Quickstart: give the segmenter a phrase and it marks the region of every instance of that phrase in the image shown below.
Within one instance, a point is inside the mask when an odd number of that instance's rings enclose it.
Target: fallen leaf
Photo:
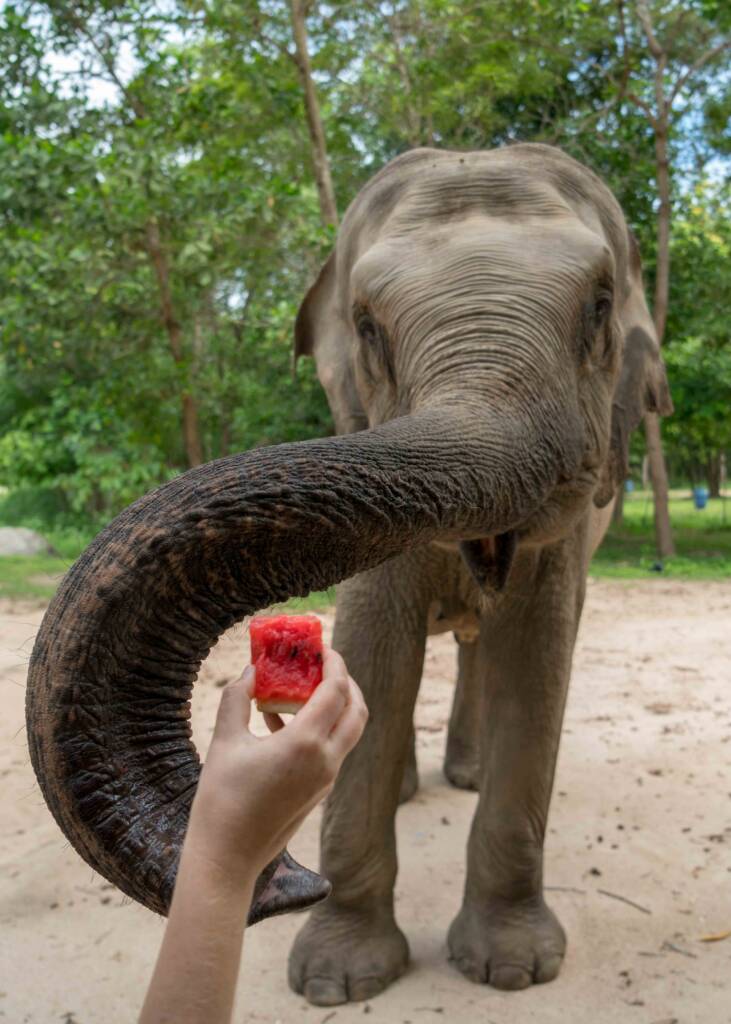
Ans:
[[[699,941],[708,943],[721,941],[731,937],[731,929],[725,931],[700,937]]]

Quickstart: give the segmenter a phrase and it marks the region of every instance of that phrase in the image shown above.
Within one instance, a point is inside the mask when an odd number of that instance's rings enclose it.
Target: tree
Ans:
[[[731,38],[725,34],[726,23],[717,17],[713,5],[659,0],[651,7],[647,0],[636,0],[633,10],[639,29],[633,33],[630,21],[624,17],[624,0],[618,0],[623,39],[623,50],[629,63],[631,47],[646,49],[635,56],[636,68],[629,76],[627,99],[644,113],[653,132],[655,151],[655,173],[657,193],[655,288],[653,314],[658,340],[662,345],[667,320],[670,279],[671,189],[671,135],[678,121],[688,111],[694,91],[703,88],[705,77],[731,46]],[[654,495],[655,524],[658,553],[662,559],[675,553],[669,514],[667,473],[663,456],[659,420],[656,414],[648,413],[645,418],[645,429]]]
[[[596,169],[615,191],[641,241],[651,285],[656,244],[655,135],[641,104],[654,105],[654,59],[635,11],[610,0],[588,5],[581,0],[488,0],[457,5],[439,0],[364,0],[363,5],[304,4],[303,0],[196,0],[54,3],[17,0],[0,13],[0,281],[0,430],[0,482],[54,488],[80,513],[103,519],[136,494],[192,463],[252,445],[321,434],[330,423],[312,368],[301,364],[296,385],[290,374],[291,327],[302,292],[333,240],[335,197],[351,198],[378,167],[410,145],[474,148],[527,139],[557,143]],[[696,157],[723,150],[728,93],[715,58],[695,70],[674,101],[667,158],[683,172],[673,201],[697,179]],[[723,9],[712,0],[693,0],[680,25],[693,30],[666,70],[665,88],[693,66],[696,43],[722,21]],[[713,297],[704,295],[692,327],[676,326],[674,310],[692,309],[692,278],[670,279],[669,345],[696,338],[708,343]],[[657,37],[666,44],[671,8],[655,1],[650,10]],[[676,432],[666,428],[676,458]],[[684,258],[672,249],[677,274]],[[316,170],[327,166],[331,184]]]
[[[731,404],[731,334],[727,312],[731,304],[731,278],[727,272],[731,257],[731,183],[702,181],[677,204],[671,241],[671,256],[674,269],[671,281],[668,323],[669,342],[665,356],[673,383],[676,411],[665,430],[669,454],[694,480],[707,479],[712,496],[718,496],[722,453],[731,451],[731,417],[727,414]]]
[[[338,221],[337,208],[320,109],[309,56],[306,18],[309,6],[308,0],[291,0],[291,12],[292,28],[295,44],[295,60],[300,76],[303,90],[307,123],[310,137],[313,166],[323,224],[326,228],[331,225],[337,227]]]
[[[282,55],[274,64],[250,36],[236,35],[247,47],[222,63],[220,45],[207,47],[202,23],[193,27],[191,41],[168,43],[169,27],[156,6],[100,10],[95,4],[76,8],[70,22],[56,6],[53,19],[41,4],[6,9],[2,44],[9,52],[0,84],[2,225],[0,259],[5,287],[0,296],[5,384],[0,395],[0,426],[25,456],[16,474],[5,462],[3,484],[19,485],[23,471],[27,484],[55,488],[79,514],[103,519],[146,489],[199,458],[177,424],[182,394],[194,394],[200,444],[206,458],[255,444],[321,434],[327,429],[326,406],[307,367],[295,387],[290,375],[290,326],[309,271],[307,254],[322,244],[316,194],[298,171],[304,133],[298,133],[299,90],[294,62]],[[93,102],[90,83],[110,74],[89,42],[79,47],[78,10],[93,17],[94,40],[103,39],[106,59],[127,39],[126,77],[112,67],[130,96],[108,89],[103,103]],[[46,55],[68,50],[63,72]]]

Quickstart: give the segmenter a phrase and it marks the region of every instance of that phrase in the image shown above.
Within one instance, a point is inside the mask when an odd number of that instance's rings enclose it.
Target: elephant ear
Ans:
[[[314,356],[319,379],[326,394],[337,432],[343,434],[367,428],[368,420],[357,393],[354,371],[354,341],[350,327],[340,307],[337,291],[336,252],[332,252],[301,304],[295,323],[294,355],[295,361],[302,355]]]
[[[639,426],[647,412],[670,416],[673,409],[668,383],[653,322],[646,304],[638,246],[630,234],[630,292],[620,317],[624,333],[624,345],[621,370],[614,392],[612,407],[610,449],[594,499],[594,504],[601,509],[614,497],[617,489],[629,474],[629,449],[631,433]]]

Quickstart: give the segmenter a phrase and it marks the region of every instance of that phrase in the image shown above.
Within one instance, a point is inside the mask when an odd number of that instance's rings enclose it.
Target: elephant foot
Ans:
[[[366,913],[339,909],[327,903],[312,915],[296,937],[289,959],[289,985],[296,993],[303,994],[309,1003],[320,1006],[329,1006],[370,999],[382,992],[405,971],[409,960],[409,952],[407,940],[390,915],[376,918]]]
[[[448,753],[444,763],[444,774],[451,785],[460,789],[474,791],[479,790],[479,760],[462,757],[457,757]]]
[[[416,794],[418,787],[418,774],[416,762],[408,762],[405,768],[399,795],[399,805],[407,802]]]
[[[555,915],[542,901],[534,905],[464,906],[450,927],[448,942],[450,959],[468,979],[477,983],[488,983],[497,989],[516,990],[553,980],[559,973],[566,947],[565,932]]]

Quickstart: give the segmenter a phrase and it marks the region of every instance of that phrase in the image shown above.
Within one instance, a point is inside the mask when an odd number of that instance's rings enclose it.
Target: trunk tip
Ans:
[[[297,863],[285,849],[262,873],[257,881],[247,921],[249,926],[276,915],[305,910],[327,898],[330,894],[332,887],[328,880]]]

